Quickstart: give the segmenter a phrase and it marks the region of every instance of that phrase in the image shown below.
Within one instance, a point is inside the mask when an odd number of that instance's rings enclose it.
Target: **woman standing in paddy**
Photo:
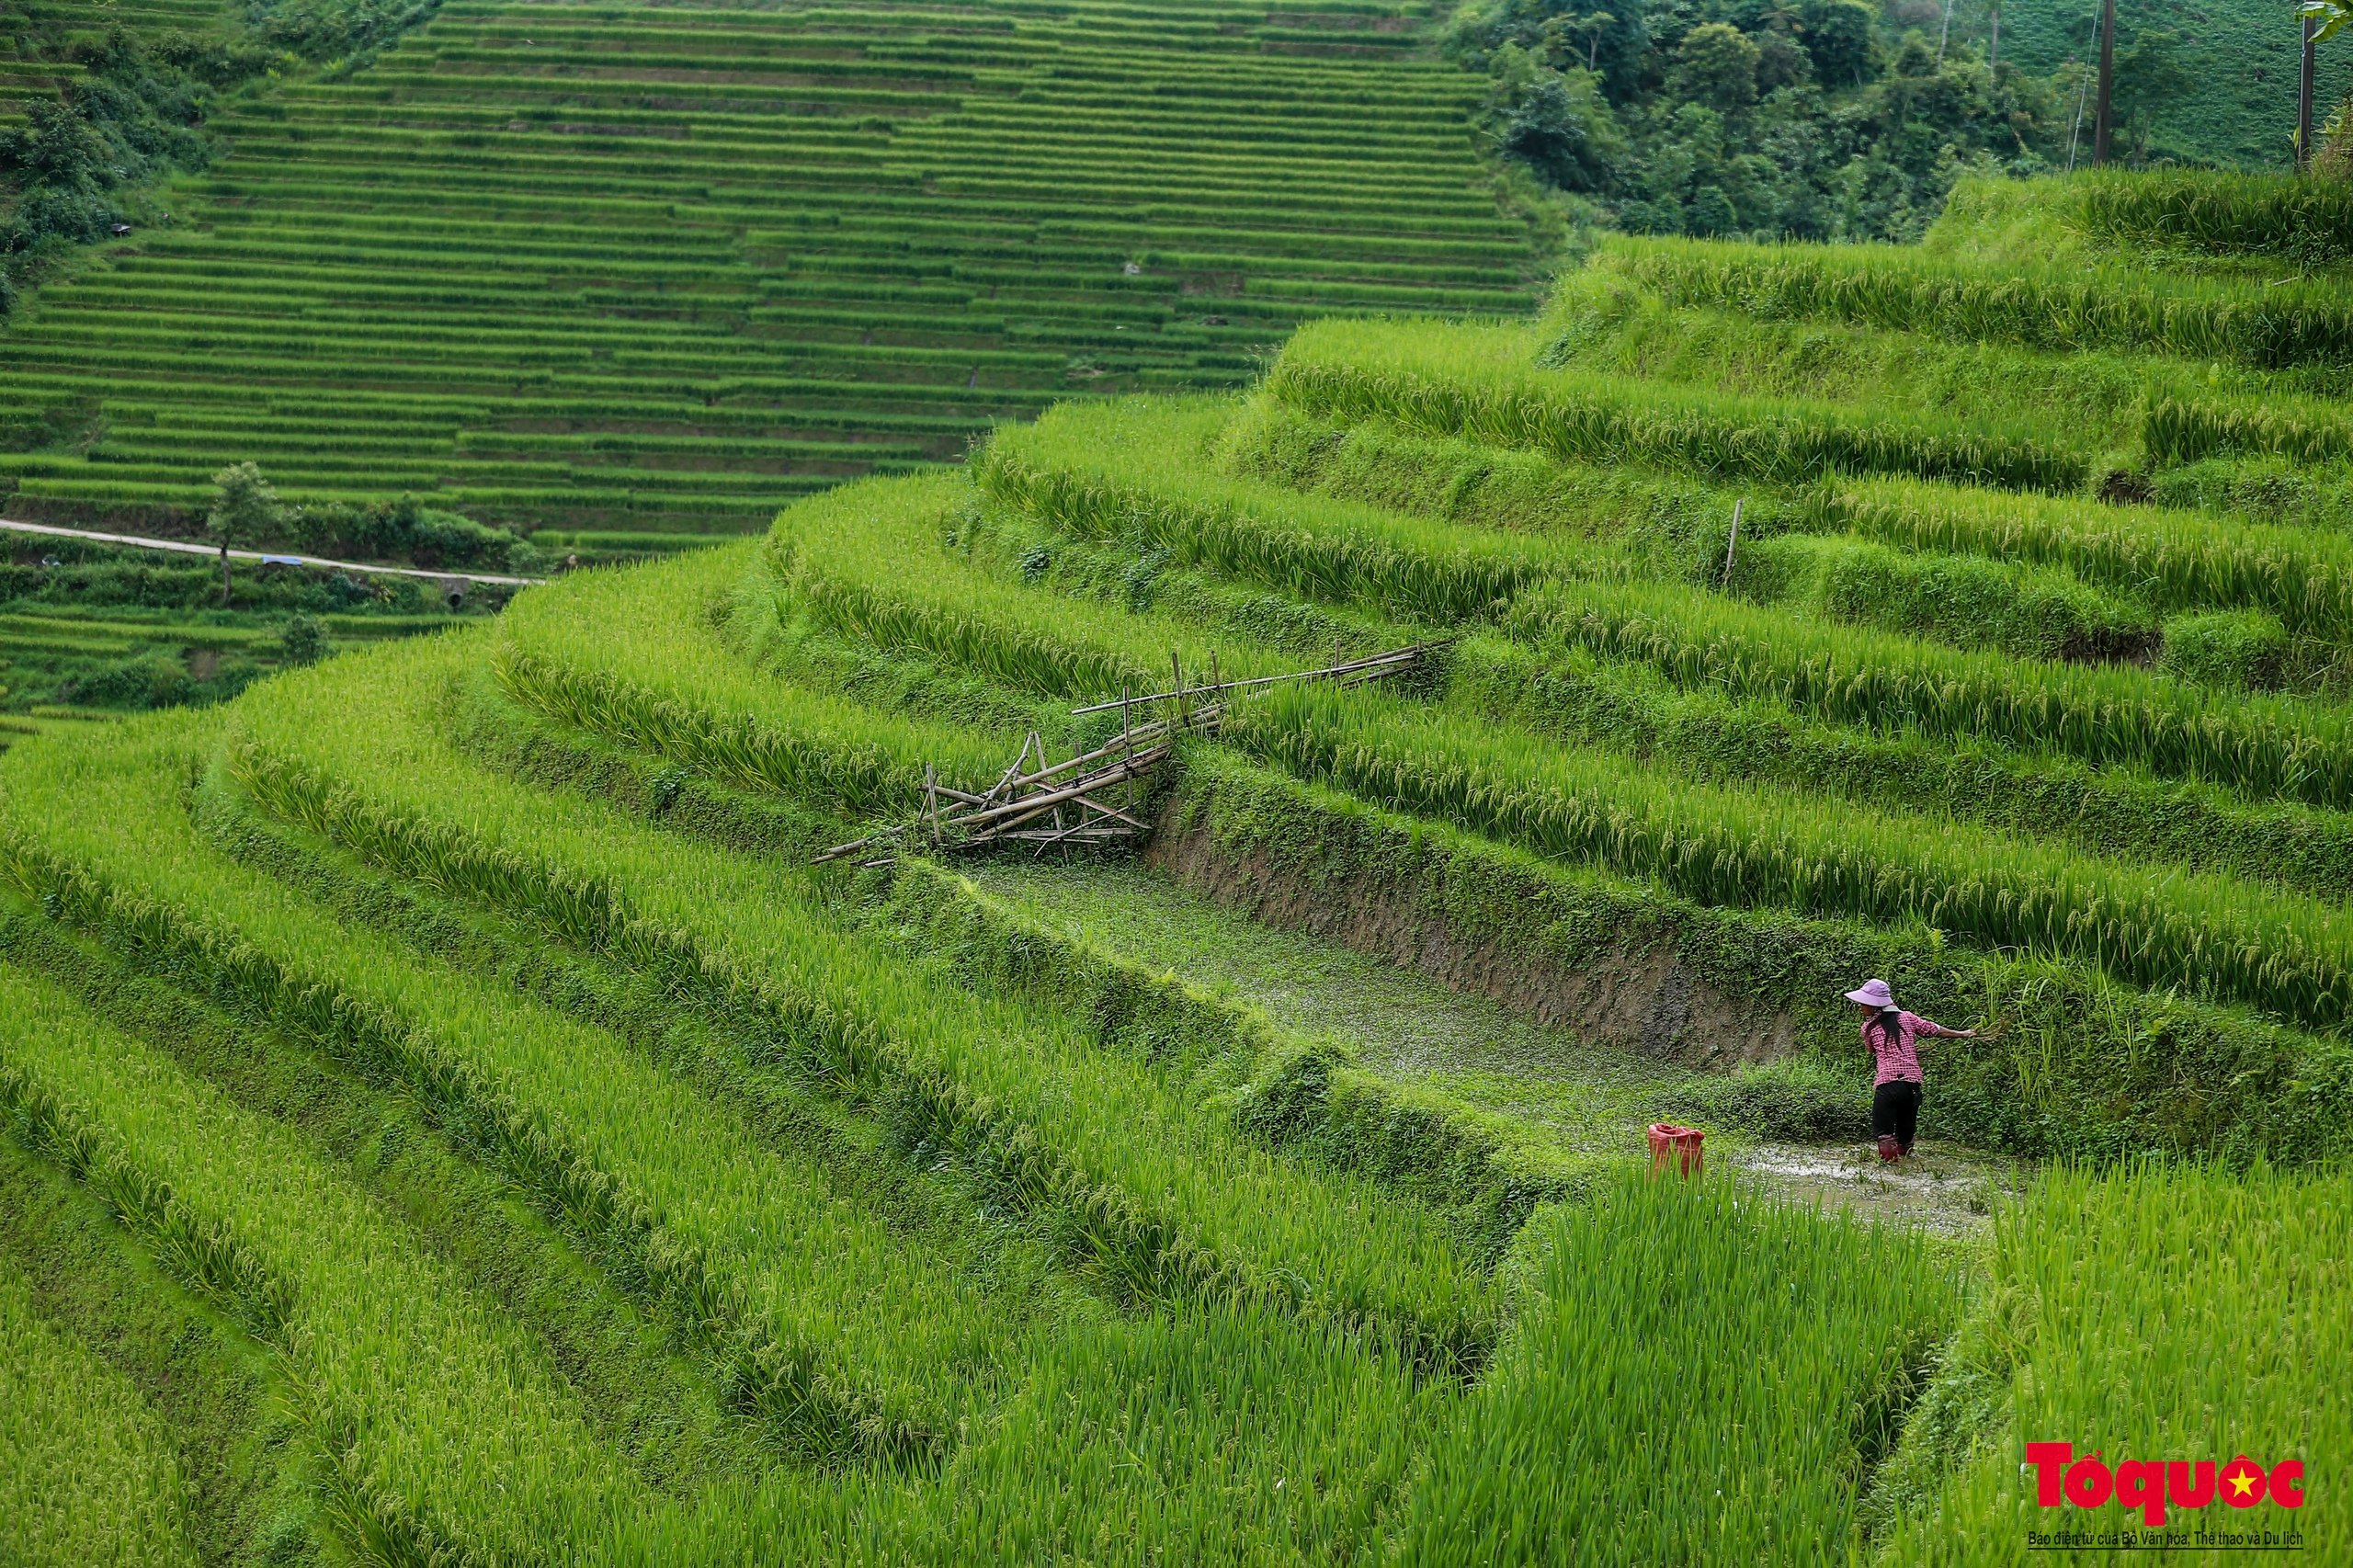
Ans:
[[[1860,1032],[1877,1062],[1871,1121],[1881,1159],[1893,1162],[1909,1154],[1914,1142],[1923,1091],[1922,1074],[1915,1044],[1917,1038],[1976,1039],[1974,1029],[1953,1030],[1896,1006],[1889,983],[1874,977],[1845,996],[1864,1014]]]

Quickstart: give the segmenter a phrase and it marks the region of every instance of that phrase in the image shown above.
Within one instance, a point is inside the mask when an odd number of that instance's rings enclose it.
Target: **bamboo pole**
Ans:
[[[1282,682],[1341,676],[1376,668],[1384,669],[1409,662],[1452,639],[1442,639],[1434,643],[1419,644],[1317,669],[1224,682],[1219,686],[1190,688],[1190,695],[1204,695],[1213,691],[1238,691]],[[1118,699],[1070,710],[1073,716],[1084,716],[1123,705]],[[1172,690],[1137,696],[1133,700],[1140,703],[1166,701],[1179,694]]]

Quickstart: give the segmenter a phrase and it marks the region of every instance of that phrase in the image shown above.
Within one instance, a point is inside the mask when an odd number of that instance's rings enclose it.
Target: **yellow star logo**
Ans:
[[[2243,1497],[2248,1495],[2254,1483],[2254,1476],[2250,1473],[2243,1471],[2227,1478],[2229,1483],[2234,1490],[2236,1494]]]

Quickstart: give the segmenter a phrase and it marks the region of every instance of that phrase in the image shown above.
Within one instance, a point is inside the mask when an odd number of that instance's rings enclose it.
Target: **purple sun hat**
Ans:
[[[1874,978],[1868,980],[1860,988],[1845,994],[1847,1000],[1881,1009],[1893,1006],[1894,1002],[1891,987],[1884,979]]]

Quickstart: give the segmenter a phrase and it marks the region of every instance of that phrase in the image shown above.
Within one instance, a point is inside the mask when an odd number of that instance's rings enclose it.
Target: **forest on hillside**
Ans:
[[[1464,64],[1491,77],[1481,129],[1496,151],[1543,186],[1567,194],[1585,219],[1640,233],[1844,240],[1916,240],[1963,173],[2033,175],[2064,170],[2090,161],[2096,6],[2065,15],[2044,2],[2005,11],[1995,0],[1474,0],[1456,15],[1447,45]],[[2117,155],[2129,164],[2286,162],[2295,108],[2295,23],[2286,6],[2229,0],[2202,10],[2120,6],[2113,101]],[[2324,53],[2323,103],[2344,96],[2347,50],[2339,45]]]

